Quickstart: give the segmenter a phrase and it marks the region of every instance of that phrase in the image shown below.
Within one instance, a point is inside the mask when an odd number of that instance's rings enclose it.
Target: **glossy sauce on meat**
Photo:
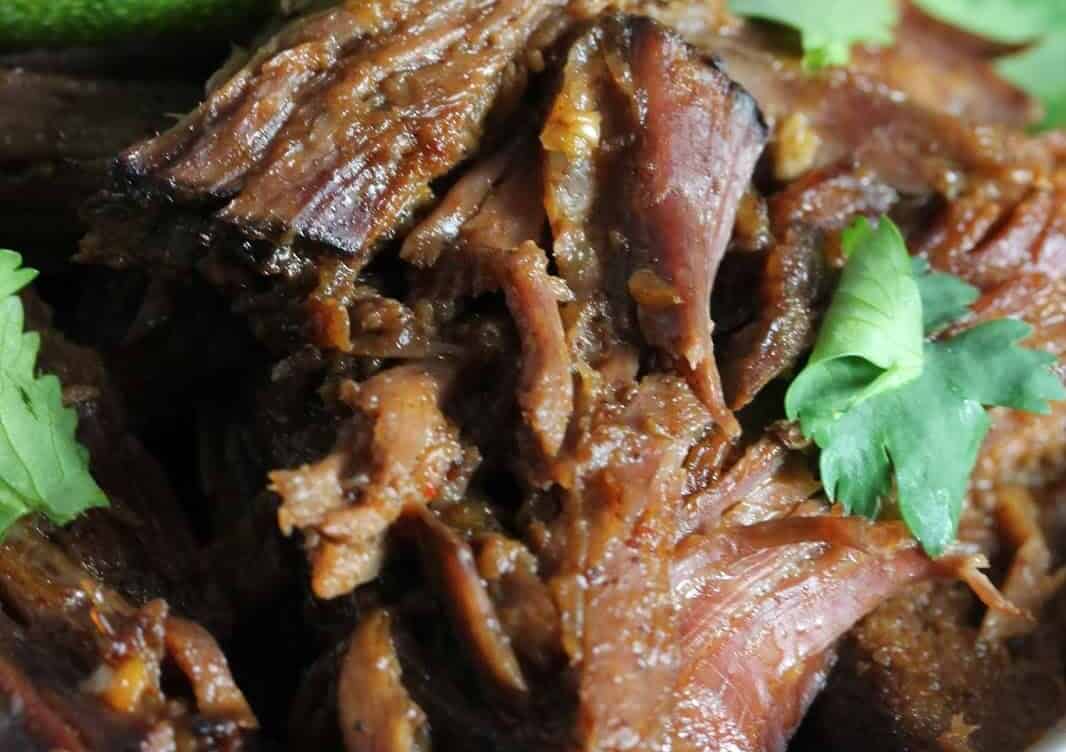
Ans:
[[[145,749],[233,749],[254,736],[258,708],[264,743],[355,752],[503,749],[525,752],[784,752],[805,717],[815,743],[860,747],[932,749],[951,743],[976,752],[1027,742],[1064,709],[1054,628],[1061,618],[1063,411],[1031,417],[998,410],[967,499],[960,547],[931,561],[896,522],[845,518],[825,500],[809,448],[780,417],[781,387],[804,362],[841,266],[840,233],[857,215],[894,217],[915,253],[977,286],[981,296],[963,327],[988,318],[1021,317],[1035,327],[1030,344],[1065,357],[1066,146],[1024,133],[1035,104],[993,72],[999,49],[904,6],[897,45],[855,49],[853,64],[810,76],[786,40],[731,15],[720,1],[354,0],[325,4],[280,22],[210,81],[203,102],[174,126],[119,153],[112,184],[89,203],[79,261],[104,265],[144,294],[133,322],[111,360],[129,383],[167,386],[176,404],[160,414],[196,413],[197,482],[202,501],[195,532],[100,376],[79,377],[73,363],[92,363],[76,346],[46,337],[46,360],[65,383],[82,384],[82,433],[116,507],[63,530],[29,528],[0,547],[0,691],[22,697],[30,720],[18,728],[62,748],[94,750],[132,740]],[[995,720],[997,671],[1012,688],[1046,679],[1056,688],[1042,712],[1026,714],[1027,691]],[[69,578],[73,600],[63,603],[10,547],[19,545]],[[197,313],[245,336],[225,353]],[[209,374],[202,389],[183,388],[173,363]],[[960,656],[940,659],[931,646],[940,633]],[[104,638],[92,632],[93,612],[115,622]],[[62,647],[38,656],[45,633]],[[132,418],[157,428],[155,411]]]

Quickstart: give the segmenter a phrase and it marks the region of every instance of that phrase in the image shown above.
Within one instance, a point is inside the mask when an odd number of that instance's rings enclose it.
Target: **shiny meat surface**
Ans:
[[[564,458],[564,502],[552,541],[566,548],[549,584],[560,602],[564,647],[579,667],[579,730],[583,749],[622,750],[642,744],[655,749],[665,744],[665,723],[670,705],[670,689],[681,665],[669,562],[684,480],[683,463],[689,449],[711,425],[710,418],[688,387],[674,377],[650,377],[638,385],[625,385],[620,393],[597,395],[599,403],[571,457]]]
[[[119,153],[112,183],[87,204],[79,261],[108,268],[47,273],[41,286],[71,338],[61,338],[27,299],[45,334],[42,365],[61,377],[113,507],[60,530],[32,523],[0,544],[0,695],[20,698],[0,709],[18,722],[0,740],[47,749],[262,750],[597,752],[775,752],[829,749],[1020,750],[1063,713],[1064,408],[1037,417],[997,409],[962,511],[961,544],[936,561],[924,556],[899,522],[846,518],[824,498],[814,449],[781,417],[783,390],[808,353],[842,267],[841,233],[858,215],[893,218],[914,253],[980,288],[973,313],[951,330],[1010,315],[1034,326],[1029,344],[1066,357],[1066,139],[1025,132],[1038,113],[1034,100],[996,76],[994,58],[1010,50],[952,29],[904,3],[896,45],[854,49],[852,64],[810,75],[791,36],[732,15],[723,0],[350,0],[289,7],[206,83],[204,101],[176,125]],[[72,123],[99,125],[102,157],[122,149],[121,129],[74,96]]]
[[[731,234],[738,203],[765,143],[765,129],[753,100],[716,68],[700,61],[675,35],[662,34],[651,22],[606,20],[574,45],[564,73],[564,83],[541,138],[549,153],[548,206],[562,275],[576,292],[579,306],[595,305],[592,290],[601,285],[618,318],[633,315],[645,342],[673,360],[727,434],[735,435],[740,429],[725,404],[711,341],[713,327],[706,302]]]
[[[675,567],[675,587],[683,597],[681,637],[683,673],[676,686],[672,719],[674,750],[736,749],[783,750],[814,696],[821,690],[834,657],[832,647],[840,635],[887,596],[929,575],[931,563],[914,548],[895,550],[890,546],[862,550],[853,548],[846,539],[838,543],[829,525],[808,542],[774,541],[773,523],[755,523],[767,526],[768,537],[754,546],[746,545],[746,528],[729,528],[687,541],[683,556]],[[750,598],[750,592],[774,593],[770,599]]]
[[[430,195],[429,183],[461,161],[477,144],[481,130],[502,91],[505,107],[523,74],[510,67],[523,53],[532,34],[561,2],[409,2],[378,0],[368,4],[346,4],[294,22],[262,47],[246,67],[217,89],[201,107],[169,133],[128,152],[122,166],[134,179],[144,178],[189,200],[225,199],[219,218],[258,236],[277,238],[293,235],[333,246],[349,255],[363,256]]]
[[[352,752],[421,752],[428,749],[429,731],[425,715],[411,699],[403,684],[402,668],[394,646],[388,613],[379,611],[367,616],[353,635],[340,670],[338,690],[338,712],[346,749]]]

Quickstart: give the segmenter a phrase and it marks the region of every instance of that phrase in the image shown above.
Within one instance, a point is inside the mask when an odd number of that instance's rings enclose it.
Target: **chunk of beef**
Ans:
[[[955,274],[980,287],[987,288],[1008,283],[1026,274],[1042,274],[1051,282],[1062,277],[1066,268],[1066,192],[1036,188],[1012,200],[999,192],[996,184],[985,184],[977,187],[949,206],[932,224],[920,246],[920,252],[928,257],[933,265]]]
[[[759,291],[761,305],[758,319],[750,323],[731,337],[723,366],[723,378],[732,409],[739,409],[749,404],[769,382],[796,366],[801,355],[813,345],[817,312],[816,308],[825,287],[825,261],[822,255],[823,234],[796,224],[777,240],[767,256]]]
[[[700,61],[680,39],[650,22],[608,17],[574,45],[564,75],[564,82],[541,138],[549,153],[547,206],[555,238],[555,257],[561,273],[578,298],[570,319],[577,322],[603,315],[590,312],[609,305],[615,337],[633,342],[638,325],[643,341],[662,352],[689,381],[725,431],[732,436],[740,430],[725,404],[713,353],[709,301],[714,279],[731,234],[738,205],[766,139],[760,113],[749,96],[712,65]],[[572,326],[571,340],[585,337]]]
[[[569,298],[569,290],[548,274],[546,255],[533,243],[528,241],[506,256],[502,273],[505,296],[522,338],[523,360],[518,399],[527,423],[537,437],[541,449],[548,456],[555,455],[563,442],[573,408],[573,387],[570,358],[558,305]]]
[[[337,597],[374,578],[380,570],[384,555],[385,536],[391,526],[408,507],[430,503],[464,466],[465,452],[459,441],[458,431],[441,410],[453,372],[444,365],[408,365],[385,371],[359,386],[349,381],[344,399],[359,413],[339,439],[335,451],[317,463],[292,470],[278,470],[271,474],[272,489],[283,498],[278,513],[279,526],[286,535],[297,529],[304,531],[312,564],[313,590],[321,598]]]
[[[712,28],[691,31],[687,39],[699,48],[721,58],[724,70],[750,92],[774,126],[773,151],[777,178],[790,181],[808,171],[844,162],[871,169],[879,179],[898,190],[913,195],[944,194],[951,197],[976,176],[1005,178],[1018,166],[1031,173],[1022,182],[1023,187],[1050,173],[1054,162],[1046,146],[1006,126],[985,123],[975,124],[925,106],[888,86],[874,74],[855,68],[839,68],[824,76],[808,77],[797,60],[782,54],[780,47],[756,34],[719,34]]]
[[[214,198],[227,202],[218,217],[255,235],[277,239],[293,235],[330,245],[354,257],[364,257],[430,194],[429,182],[445,173],[475,149],[487,117],[498,102],[513,102],[522,82],[522,57],[533,33],[560,3],[407,3],[382,0],[365,9],[344,5],[294,21],[255,53],[245,67],[212,93],[208,100],[169,133],[132,149],[123,157],[123,168],[134,180],[146,180],[194,202]]]
[[[355,344],[344,333],[344,317],[357,318],[362,300],[359,272],[390,239],[396,238],[434,197],[434,186],[494,137],[485,135],[486,125],[501,123],[518,107],[532,69],[543,64],[542,50],[562,31],[562,1],[412,3],[381,0],[364,7],[344,4],[293,20],[210,93],[207,100],[174,129],[127,151],[119,164],[126,181],[114,192],[101,195],[89,211],[94,229],[82,243],[81,259],[123,268],[138,266],[155,276],[187,278],[195,270],[225,293],[261,338],[279,353],[288,354],[307,344],[341,351]]]
[[[671,688],[681,666],[669,563],[684,483],[683,463],[690,448],[711,426],[710,416],[687,387],[674,376],[651,377],[616,394],[604,392],[577,445],[564,461],[562,484],[565,490],[562,512],[553,532],[553,544],[562,547],[548,583],[560,605],[564,645],[578,671],[579,718],[577,731],[584,749],[621,750],[643,744],[652,749],[664,743]]]
[[[521,697],[529,691],[517,657],[480,573],[471,546],[464,541],[456,531],[424,509],[419,516],[419,542],[426,562],[427,576],[430,580],[437,579],[456,631],[472,655],[472,661],[480,672],[489,692]]]
[[[739,430],[728,418],[713,356],[709,302],[716,272],[731,235],[738,204],[766,140],[755,101],[721,73],[696,64],[679,39],[636,30],[632,44],[633,85],[643,92],[641,104],[647,108],[642,135],[633,158],[635,170],[633,215],[638,223],[630,234],[641,268],[652,268],[658,277],[675,290],[679,300],[671,304],[654,295],[643,301],[631,276],[630,291],[636,295],[642,331],[649,342],[678,358],[698,394],[728,434]]]
[[[697,750],[712,744],[732,744],[741,749],[783,750],[811,701],[820,690],[835,659],[834,644],[860,618],[909,583],[937,576],[963,576],[1001,608],[1006,605],[989,591],[987,582],[972,568],[974,560],[964,556],[933,562],[923,555],[898,523],[871,523],[836,516],[819,500],[808,501],[820,488],[801,456],[781,443],[785,438],[772,432],[750,446],[715,482],[688,498],[683,538],[675,553],[672,576],[680,610],[683,668],[675,689],[673,735],[675,748]]]
[[[898,199],[897,193],[866,170],[839,165],[808,173],[769,198],[769,228],[773,238],[761,270],[758,317],[730,335],[724,355],[724,377],[733,410],[749,404],[770,381],[796,366],[800,356],[812,346],[815,327],[829,282],[829,246],[833,237],[856,215],[880,216],[893,207]]]
[[[783,751],[807,708],[824,683],[836,640],[869,610],[908,583],[929,577],[932,563],[913,547],[896,550],[890,545],[858,550],[846,539],[838,542],[829,526],[807,543],[768,539],[752,548],[745,545],[747,535],[760,527],[758,523],[750,528],[726,527],[710,535],[692,538],[675,569],[675,586],[683,598],[681,638],[683,671],[677,683],[672,717],[674,749],[695,751],[714,747]],[[751,597],[754,592],[774,594],[767,598]],[[861,527],[862,521],[847,521]]]
[[[394,645],[389,614],[379,611],[368,616],[353,635],[340,671],[338,686],[338,714],[347,752],[420,752],[429,750],[429,727],[424,713],[413,701],[403,683],[403,670]]]
[[[572,296],[562,280],[548,273],[548,256],[537,244],[547,223],[542,201],[539,154],[530,133],[522,134],[495,153],[478,162],[462,176],[437,207],[406,239],[400,255],[421,269],[415,273],[414,297],[429,295],[439,305],[461,305],[464,299],[501,289],[522,341],[522,366],[518,398],[526,422],[545,456],[554,456],[563,440],[573,407],[571,365],[558,304]]]

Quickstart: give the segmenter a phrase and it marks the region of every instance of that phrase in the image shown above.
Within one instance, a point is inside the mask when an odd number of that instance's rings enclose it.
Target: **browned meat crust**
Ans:
[[[961,577],[1002,612],[986,618],[985,638],[1030,631],[977,572],[977,551],[1005,562],[1004,588],[1035,608],[1046,605],[1056,581],[1053,532],[1028,525],[1024,504],[1000,504],[1000,485],[1051,482],[1062,469],[1061,414],[1030,420],[1004,414],[989,439],[963,523],[970,549],[931,563],[897,525],[842,519],[827,507],[801,441],[773,421],[774,382],[794,369],[809,346],[840,259],[839,232],[857,214],[893,214],[918,252],[982,289],[974,318],[1019,315],[1035,325],[1033,344],[1063,354],[1062,144],[1011,128],[1032,118],[1032,102],[990,72],[989,49],[906,8],[901,45],[859,52],[855,66],[811,77],[776,37],[730,17],[721,2],[637,2],[620,4],[674,24],[692,44],[648,17],[601,12],[603,3],[378,0],[343,4],[291,22],[240,67],[215,79],[207,101],[177,128],[124,154],[117,191],[99,198],[81,258],[149,272],[159,290],[208,282],[280,360],[269,372],[256,362],[240,373],[246,401],[206,431],[209,474],[218,507],[239,496],[257,510],[216,543],[217,560],[237,572],[232,590],[259,615],[274,608],[273,591],[287,591],[303,660],[317,654],[293,713],[294,745],[361,752],[397,749],[694,750],[719,747],[781,752],[822,686],[859,688],[871,708],[884,709],[920,748],[933,724],[914,726],[902,711],[911,696],[866,667],[893,644],[882,630],[861,626],[837,660],[837,640],[866,615],[916,582]],[[286,561],[271,518],[304,549],[310,572]],[[947,704],[935,713],[938,733],[963,734]],[[971,629],[937,617],[973,653]],[[905,594],[942,606],[948,589]],[[952,97],[942,99],[922,76],[951,82]]]
[[[438,2],[415,4],[382,0],[366,7],[344,5],[294,22],[266,44],[246,67],[217,90],[189,118],[168,133],[127,153],[122,167],[135,177],[146,177],[196,202],[215,196],[229,201],[218,216],[252,233],[277,238],[293,234],[336,247],[358,258],[395,229],[397,222],[428,197],[430,182],[456,165],[475,148],[484,122],[503,91],[522,75],[509,68],[525,49],[530,36],[560,2]]]

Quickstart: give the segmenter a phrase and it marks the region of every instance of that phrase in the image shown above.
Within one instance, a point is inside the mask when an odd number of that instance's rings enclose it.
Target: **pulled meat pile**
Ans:
[[[1053,352],[1066,379],[1066,139],[1025,134],[1038,108],[993,72],[996,48],[905,7],[895,47],[857,50],[850,66],[811,76],[782,37],[733,17],[715,0],[600,2],[554,0],[350,0],[282,22],[225,65],[191,113],[147,141],[136,130],[169,110],[125,100],[101,118],[113,141],[27,152],[28,163],[61,161],[92,189],[77,261],[90,266],[79,285],[59,271],[55,306],[92,351],[61,339],[40,307],[48,361],[78,406],[95,473],[114,503],[64,530],[21,522],[0,546],[0,747],[49,750],[290,748],[374,752],[522,750],[783,752],[807,716],[795,745],[817,749],[1022,750],[1066,713],[1066,610],[1058,567],[1066,547],[1066,408],[1041,417],[998,410],[966,502],[958,548],[930,560],[898,522],[844,517],[825,500],[809,447],[782,417],[783,386],[809,350],[841,265],[840,232],[857,215],[893,217],[913,251],[982,291],[970,320],[1021,317],[1035,328],[1029,345]],[[0,110],[25,87],[59,87],[60,73],[0,79]],[[183,97],[183,85],[159,83],[156,103]],[[120,148],[124,146],[105,185],[97,165]],[[139,431],[165,460],[163,470],[133,435]],[[79,117],[96,120],[99,102],[85,102]],[[9,177],[34,166],[0,162]]]

